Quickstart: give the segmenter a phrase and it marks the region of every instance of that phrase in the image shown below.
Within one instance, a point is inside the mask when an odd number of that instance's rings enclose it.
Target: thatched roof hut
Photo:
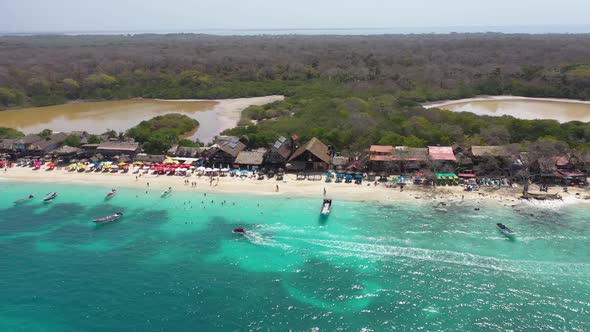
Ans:
[[[247,165],[260,166],[263,162],[265,153],[262,151],[241,151],[237,156],[235,162],[233,163],[240,165]]]

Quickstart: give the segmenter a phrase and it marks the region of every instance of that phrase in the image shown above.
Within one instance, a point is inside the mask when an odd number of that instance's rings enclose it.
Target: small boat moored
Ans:
[[[496,223],[497,226],[501,232],[508,236],[512,236],[516,235],[516,232],[515,232],[503,224],[501,223]]]
[[[119,212],[116,213],[105,217],[92,220],[93,222],[98,223],[107,223],[114,220],[118,219],[123,216],[123,214]]]
[[[113,188],[110,192],[105,195],[105,199],[109,199],[115,196],[117,192],[117,190]]]
[[[20,199],[15,201],[14,203],[17,204],[21,203],[26,202],[34,198],[34,194],[33,196],[32,194],[27,197],[23,198]]]
[[[46,197],[43,198],[43,201],[46,202],[52,201],[52,200],[58,196],[56,192],[51,192],[53,193],[48,193]]]
[[[246,230],[243,228],[236,228],[234,229],[233,229],[232,233],[237,234],[246,234]]]
[[[172,191],[172,187],[169,187],[168,189],[163,192],[162,192],[161,196],[163,197],[169,195]]]
[[[321,211],[321,215],[327,216],[326,215],[330,214],[331,211],[332,199],[324,199]]]

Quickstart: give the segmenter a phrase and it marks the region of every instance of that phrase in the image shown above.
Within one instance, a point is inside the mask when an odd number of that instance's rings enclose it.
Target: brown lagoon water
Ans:
[[[16,128],[26,133],[37,133],[47,128],[57,131],[65,132],[76,130],[83,130],[93,133],[102,133],[108,130],[124,131],[143,121],[159,115],[170,113],[181,113],[198,120],[200,124],[199,129],[188,137],[209,141],[222,130],[233,127],[237,121],[236,116],[228,116],[226,108],[218,107],[220,103],[216,101],[169,101],[145,99],[133,99],[129,100],[78,103],[4,111],[0,112],[0,126]],[[240,109],[237,116],[239,118]]]
[[[438,103],[430,105],[426,105],[427,108],[436,107],[450,110],[454,112],[469,112],[481,115],[500,116],[507,115],[522,119],[551,119],[556,120],[562,123],[572,121],[577,121],[590,122],[590,103],[563,101],[558,101],[509,98],[511,99],[503,99],[452,101],[445,103]]]

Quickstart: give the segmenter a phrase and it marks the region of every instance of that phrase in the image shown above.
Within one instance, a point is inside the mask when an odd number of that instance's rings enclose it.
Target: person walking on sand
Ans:
[[[324,186],[323,191],[323,195],[325,198],[326,194],[326,189]]]
[[[147,187],[149,187],[149,182],[145,183],[147,184]]]
[[[279,192],[279,186],[277,183],[276,188],[276,192]]]

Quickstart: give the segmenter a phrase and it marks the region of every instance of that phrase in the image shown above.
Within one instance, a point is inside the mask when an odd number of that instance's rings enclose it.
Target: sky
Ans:
[[[169,0],[161,1],[139,0],[0,0],[0,32],[53,32],[136,31],[155,32],[159,31],[184,32],[206,29],[308,29],[355,28],[425,27],[450,27],[569,26],[589,26],[590,0],[404,0],[236,0]]]

